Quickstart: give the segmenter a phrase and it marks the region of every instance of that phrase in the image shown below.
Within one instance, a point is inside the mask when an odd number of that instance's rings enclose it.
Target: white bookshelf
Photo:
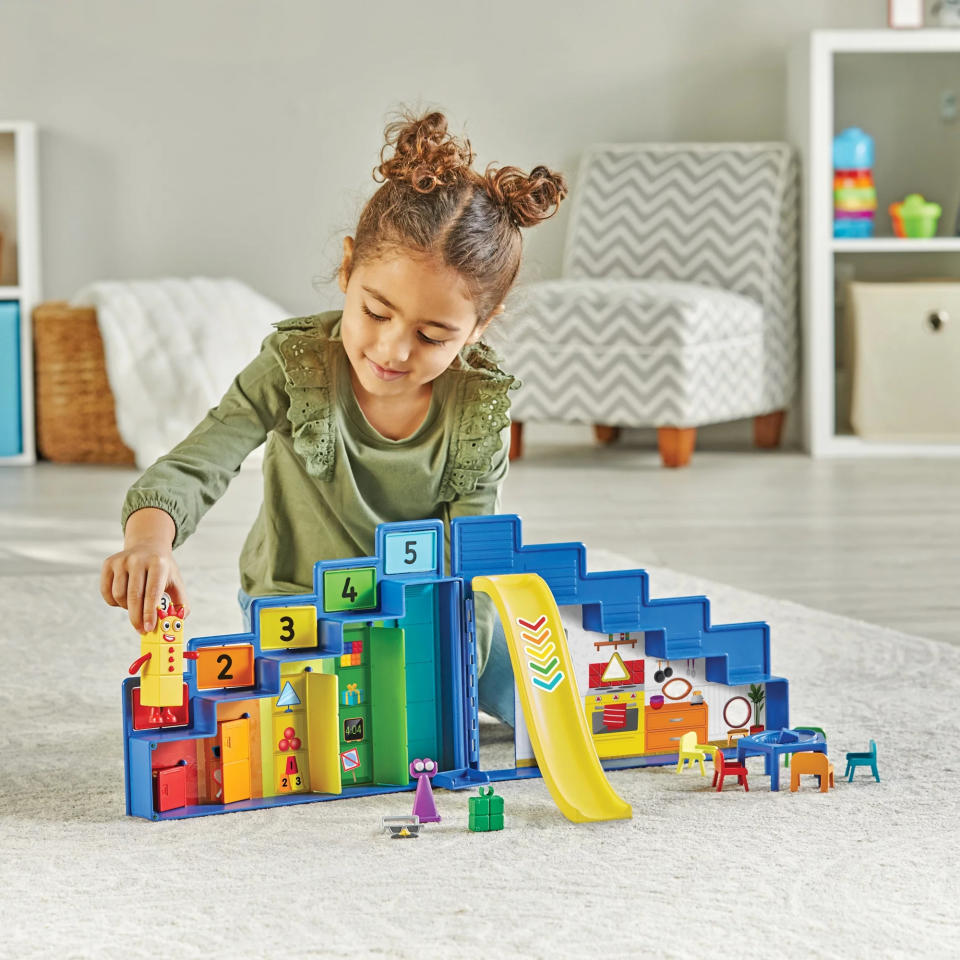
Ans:
[[[33,309],[40,299],[41,292],[36,128],[31,122],[0,123],[0,210],[4,233],[2,260],[0,264],[0,301],[17,303],[19,308],[20,407],[22,448],[19,454],[12,456],[0,456],[0,466],[29,464],[35,462],[33,363],[31,319]]]
[[[835,257],[843,254],[912,256],[916,254],[960,254],[960,237],[936,237],[925,241],[883,237],[859,240],[833,238],[833,192],[832,141],[835,134],[835,67],[838,54],[958,54],[957,67],[960,71],[960,30],[925,29],[919,30],[813,31],[792,49],[789,63],[787,116],[789,139],[800,152],[803,174],[802,247],[803,411],[805,448],[814,456],[960,456],[960,444],[886,443],[865,440],[838,430],[834,288]],[[945,206],[941,222],[952,228],[954,211]]]

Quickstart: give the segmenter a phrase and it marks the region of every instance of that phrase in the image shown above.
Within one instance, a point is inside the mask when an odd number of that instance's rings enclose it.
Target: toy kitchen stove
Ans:
[[[644,747],[644,664],[642,651],[635,657],[631,656],[638,642],[628,634],[620,634],[617,640],[613,635],[606,641],[600,641],[593,644],[599,654],[603,648],[613,648],[610,657],[589,664],[589,693],[584,697],[587,721],[600,759],[642,754]]]

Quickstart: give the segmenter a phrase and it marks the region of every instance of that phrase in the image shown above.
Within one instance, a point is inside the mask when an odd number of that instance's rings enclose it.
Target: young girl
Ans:
[[[345,298],[343,310],[282,322],[264,342],[259,356],[239,374],[217,407],[173,450],[150,467],[128,492],[122,510],[124,549],[104,562],[100,589],[107,604],[125,607],[137,632],[151,631],[162,592],[188,609],[187,592],[171,552],[191,534],[207,509],[222,495],[246,456],[265,440],[264,500],[240,556],[241,604],[248,622],[251,597],[310,592],[315,561],[371,555],[379,522],[441,518],[447,523],[456,516],[496,513],[508,461],[508,390],[517,385],[479,338],[500,312],[521,260],[521,230],[550,217],[566,194],[565,178],[539,165],[527,176],[514,167],[474,171],[471,145],[450,135],[442,113],[390,123],[375,178],[384,181],[362,211],[354,237],[345,237],[338,281]],[[476,613],[481,707],[503,720],[513,723],[512,671],[501,629],[494,640],[494,611],[483,596]]]

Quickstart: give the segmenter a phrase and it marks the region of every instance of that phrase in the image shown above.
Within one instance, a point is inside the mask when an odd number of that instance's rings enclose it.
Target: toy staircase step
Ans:
[[[739,670],[730,670],[727,675],[726,683],[732,686],[736,686],[752,684],[764,684],[772,678],[759,669],[741,669]]]
[[[646,655],[662,659],[696,659],[704,656],[702,636],[699,632],[692,636],[677,636],[669,635],[665,631],[657,635],[649,635],[646,644]]]
[[[680,638],[666,637],[664,659],[695,659],[703,656],[701,637],[699,635],[692,638]]]
[[[568,563],[558,564],[546,564],[540,563],[535,571],[548,585],[555,598],[558,605],[573,604],[579,602],[578,579],[577,572],[574,566]]]
[[[603,627],[606,632],[617,632],[623,630],[635,630],[640,608],[638,601],[632,597],[625,601],[617,602],[606,599],[603,604]]]

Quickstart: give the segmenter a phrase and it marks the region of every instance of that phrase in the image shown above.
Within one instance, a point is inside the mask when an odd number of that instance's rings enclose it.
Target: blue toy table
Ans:
[[[748,755],[763,755],[765,759],[765,773],[770,776],[772,791],[779,791],[780,756],[788,753],[805,752],[827,752],[826,740],[815,731],[800,729],[765,730],[755,735],[740,738],[737,742],[737,762],[742,764]]]

